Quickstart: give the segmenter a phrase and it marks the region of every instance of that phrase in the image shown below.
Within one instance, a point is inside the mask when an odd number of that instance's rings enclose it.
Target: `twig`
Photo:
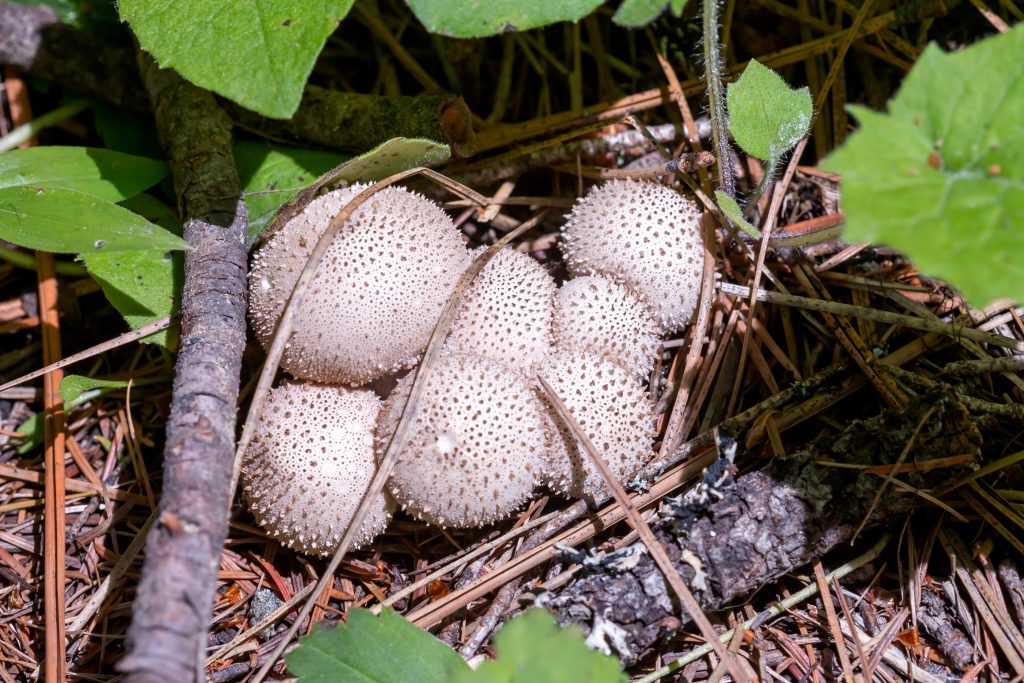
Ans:
[[[190,85],[172,71],[159,69],[149,56],[139,54],[138,66],[152,98],[156,124],[172,170],[183,217],[184,237],[194,247],[186,253],[181,315],[181,337],[164,456],[164,473],[159,515],[147,538],[144,564],[127,639],[129,653],[117,666],[128,675],[125,681],[178,683],[203,679],[206,640],[221,550],[228,530],[229,489],[242,354],[245,345],[246,249],[247,215],[233,158],[230,122],[210,93]]]

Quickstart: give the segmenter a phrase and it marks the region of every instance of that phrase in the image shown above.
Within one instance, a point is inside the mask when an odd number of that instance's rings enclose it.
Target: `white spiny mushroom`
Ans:
[[[557,293],[554,327],[555,345],[564,350],[582,350],[609,357],[641,378],[650,374],[655,360],[659,343],[657,325],[652,316],[650,308],[627,287],[602,276],[581,276],[565,282]]]
[[[396,501],[415,516],[441,527],[479,527],[508,516],[529,499],[546,465],[547,445],[541,406],[526,381],[517,372],[492,361],[464,356],[442,356],[425,378],[425,386],[405,450],[400,453],[389,482]],[[382,456],[411,389],[413,375],[404,378],[386,402],[377,425],[378,458]]]
[[[294,376],[323,383],[359,385],[414,364],[424,348],[444,304],[471,257],[449,216],[435,202],[398,187],[388,187],[372,196],[354,212],[330,245],[309,287],[280,366]],[[267,241],[254,255],[250,279],[250,316],[256,335],[265,347],[270,344],[284,306],[308,258],[331,219],[365,186],[357,185],[318,197]]]
[[[289,382],[272,391],[257,433],[243,460],[242,479],[244,497],[258,524],[281,543],[304,553],[323,556],[333,551],[347,528],[375,473],[373,429],[381,407],[380,399],[370,391]],[[386,528],[392,505],[383,494],[373,504],[356,540],[356,547],[366,544]]]
[[[697,205],[670,188],[657,183],[626,180],[614,180],[595,187],[575,204],[563,227],[563,249],[569,271],[575,275],[601,274],[614,279],[634,289],[653,310],[662,332],[669,333],[680,329],[689,323],[697,304],[703,267],[701,228],[701,212]]]
[[[647,393],[634,374],[608,359],[591,353],[562,351],[548,358],[541,367],[540,374],[552,388],[604,458],[614,476],[621,482],[642,466],[651,453],[654,433],[654,411]],[[554,437],[545,481],[553,489],[577,498],[592,497],[607,489],[599,471],[549,403],[543,398]]]
[[[492,258],[474,280],[466,294],[445,344],[445,352],[451,354],[465,354],[497,361],[514,368],[531,369],[551,352],[553,307],[556,288],[554,281],[542,265],[528,255],[504,248]]]

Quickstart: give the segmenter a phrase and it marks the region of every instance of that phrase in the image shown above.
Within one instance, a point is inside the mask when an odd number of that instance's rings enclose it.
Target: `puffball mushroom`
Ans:
[[[697,205],[669,187],[657,183],[626,180],[612,180],[592,189],[574,205],[562,229],[563,251],[568,269],[574,275],[601,274],[633,288],[652,309],[663,333],[669,333],[680,329],[689,323],[697,304],[703,267],[703,254],[700,222],[702,215]]]
[[[526,502],[539,482],[547,453],[546,432],[540,405],[531,388],[518,372],[492,361],[465,356],[442,356],[423,379],[426,383],[405,449],[399,454],[389,483],[395,500],[414,516],[441,527],[478,527],[506,517]],[[413,376],[408,375],[384,403],[377,429],[378,458],[383,457],[412,386]]]
[[[272,390],[256,435],[243,460],[242,479],[244,497],[258,524],[273,538],[294,549],[311,555],[326,556],[334,550],[350,523],[375,473],[373,430],[382,405],[380,399],[370,391],[289,382]],[[386,528],[393,505],[384,494],[375,499],[353,547],[365,545]]]
[[[414,365],[425,346],[442,308],[463,270],[469,265],[470,256],[452,219],[433,201],[399,187],[388,187],[373,195],[355,211],[333,240],[316,271],[297,316],[280,366],[293,376],[327,384],[361,385],[383,375]],[[315,198],[304,211],[281,228],[254,256],[250,279],[250,318],[257,337],[268,348],[286,302],[315,245],[333,217],[366,185],[356,185]]]
[[[567,350],[584,350],[608,357],[639,377],[646,377],[652,370],[659,345],[658,328],[649,307],[627,287],[602,276],[583,276],[569,280],[562,285],[556,296],[554,327],[555,346]]]
[[[607,358],[586,352],[560,351],[547,359],[541,367],[540,374],[551,387],[593,443],[618,481],[622,482],[642,466],[651,454],[655,429],[654,410],[647,393],[634,374]],[[554,490],[577,498],[592,497],[608,489],[600,472],[539,389],[554,437],[549,458],[549,467],[545,472],[545,483]]]
[[[445,353],[471,355],[496,361],[515,368],[530,369],[550,353],[552,345],[552,322],[556,286],[552,277],[542,265],[528,255],[509,249],[504,249],[495,254],[473,281],[460,307],[445,344]]]

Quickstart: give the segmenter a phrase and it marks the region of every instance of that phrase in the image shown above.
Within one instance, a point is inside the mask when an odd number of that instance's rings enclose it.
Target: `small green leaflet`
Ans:
[[[173,250],[188,249],[188,244],[184,240],[154,225],[128,210],[104,200],[73,190],[57,188],[17,186],[0,189],[0,238],[24,247],[58,253],[94,253],[133,250]]]
[[[744,218],[742,210],[736,200],[724,192],[716,189],[715,195],[718,205],[724,215],[738,227],[750,236],[756,239],[761,238],[761,231]]]
[[[129,23],[143,49],[152,55],[162,67],[173,68],[192,83],[220,94],[245,107],[272,118],[289,118],[298,107],[306,81],[325,42],[351,8],[354,0],[245,0],[212,4],[204,0],[119,0],[120,17]]]
[[[673,16],[679,17],[687,4],[688,0],[642,0],[624,0],[613,16],[614,23],[629,28],[636,28],[643,27],[659,17],[666,8],[670,6]]]
[[[488,0],[484,2],[471,2],[464,0],[406,0],[412,11],[430,32],[458,38],[476,38],[514,31],[523,31],[562,21],[575,21],[584,17],[602,4],[605,0],[563,0],[553,2],[549,0]]]
[[[808,132],[812,117],[812,102],[808,88],[793,89],[775,72],[752,59],[738,80],[727,87],[727,105],[729,116],[729,129],[736,142],[747,154],[774,163],[784,154],[795,146]]]
[[[390,608],[385,608],[377,618],[365,608],[348,610],[346,622],[330,629],[318,627],[294,650],[285,657],[290,673],[296,675],[301,683],[445,683],[456,672],[468,670],[468,666],[451,648],[405,619]]]
[[[496,659],[483,662],[476,670],[460,672],[451,679],[452,683],[624,683],[627,679],[617,659],[588,649],[581,634],[576,628],[560,629],[551,614],[541,609],[533,608],[506,624],[495,637]]]
[[[25,187],[61,188],[78,192],[111,202],[117,202],[140,193],[157,183],[169,173],[164,162],[105,149],[69,146],[45,146],[16,150],[0,155],[0,188]]]
[[[78,375],[67,375],[61,381],[59,391],[66,407],[76,403],[84,393],[93,389],[101,389],[110,390],[128,387],[128,380],[109,380],[99,379]]]
[[[430,166],[450,158],[449,146],[424,139],[410,138],[392,138],[373,149],[342,164],[321,176],[282,205],[259,239],[266,239],[282,225],[302,211],[317,195],[324,188],[342,183],[373,182],[383,179],[402,171],[418,166]]]
[[[268,142],[239,141],[234,144],[234,154],[249,216],[248,245],[253,243],[281,205],[313,180],[345,161],[347,157],[334,153],[273,145]]]
[[[850,106],[861,127],[821,165],[841,175],[842,206],[846,214],[844,233],[848,240],[881,242],[906,252],[924,273],[951,281],[976,306],[1004,297],[1024,302],[1024,230],[1024,66],[1024,24],[967,48],[947,55],[932,43],[921,55],[885,114]]]

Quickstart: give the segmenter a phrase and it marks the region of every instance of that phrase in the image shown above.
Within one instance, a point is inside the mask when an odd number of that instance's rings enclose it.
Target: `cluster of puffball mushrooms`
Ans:
[[[396,506],[437,527],[479,527],[502,519],[524,506],[540,485],[572,498],[591,497],[606,489],[601,475],[548,402],[535,377],[540,376],[551,386],[620,481],[624,481],[651,456],[655,417],[643,379],[651,374],[661,338],[688,325],[696,307],[703,262],[699,208],[669,187],[652,182],[612,181],[596,187],[575,204],[562,226],[564,260],[572,277],[559,287],[541,262],[512,248],[499,251],[472,282],[459,308],[439,362],[428,376],[405,450],[399,454],[387,490],[374,502],[355,543],[364,546],[385,528]],[[303,553],[326,556],[337,546],[367,489],[399,419],[415,374],[402,376],[384,400],[371,388],[415,366],[457,281],[475,256],[446,212],[433,201],[397,186],[376,192],[353,213],[326,251],[298,314],[280,366],[294,378],[273,390],[242,469],[243,495],[256,520],[270,536]],[[356,185],[319,196],[279,230],[255,253],[250,279],[250,319],[258,339],[267,348],[290,294],[308,258],[333,216],[367,185]]]

